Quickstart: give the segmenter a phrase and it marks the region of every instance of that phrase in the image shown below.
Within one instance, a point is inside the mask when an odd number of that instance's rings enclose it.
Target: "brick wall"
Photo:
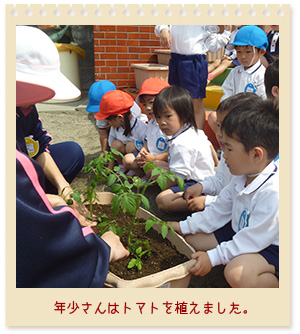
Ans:
[[[137,63],[157,63],[157,57],[153,50],[161,48],[159,40],[154,33],[154,26],[113,26],[115,25],[107,26],[98,25],[94,27],[94,51],[95,73],[95,81],[104,80],[109,80],[113,82],[117,88],[131,87],[135,87],[135,82],[134,69],[130,64]]]

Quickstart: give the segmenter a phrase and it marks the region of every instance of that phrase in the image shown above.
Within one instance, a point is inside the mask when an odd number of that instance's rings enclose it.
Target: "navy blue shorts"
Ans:
[[[188,90],[192,96],[193,99],[201,98],[202,99],[206,97],[206,90],[208,71],[208,65],[206,59],[206,55],[202,55],[198,54],[194,55],[184,55],[175,53],[171,53],[171,58],[169,62],[169,78],[168,80],[170,85],[176,85],[184,88]]]
[[[185,181],[184,190],[183,189],[183,194],[182,196],[184,197],[186,189],[191,186],[196,184],[199,183],[193,180],[188,180],[190,181]],[[178,185],[176,185],[169,188],[170,189],[175,193],[182,192],[182,191]]]
[[[274,265],[275,267],[275,274],[279,279],[279,246],[273,245],[271,245],[259,252],[257,253],[259,254],[265,258],[268,263]],[[236,233],[232,228],[231,226],[231,222],[230,222],[226,224],[226,225],[219,229],[214,232],[214,234],[219,244],[224,241],[226,241],[231,240]]]

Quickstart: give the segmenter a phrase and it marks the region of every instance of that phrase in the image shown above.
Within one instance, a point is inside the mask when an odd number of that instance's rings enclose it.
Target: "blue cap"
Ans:
[[[267,35],[262,29],[255,25],[247,25],[249,26],[244,26],[238,30],[233,43],[229,43],[226,47],[226,49],[231,50],[235,48],[235,46],[243,46],[250,45],[255,47],[259,49],[263,49],[266,50],[268,46],[268,42]]]
[[[104,94],[112,90],[116,90],[116,86],[111,82],[106,80],[101,80],[92,84],[92,86],[90,87],[88,95],[89,99],[89,103],[85,109],[89,112],[96,113],[100,110],[99,109],[100,102]]]

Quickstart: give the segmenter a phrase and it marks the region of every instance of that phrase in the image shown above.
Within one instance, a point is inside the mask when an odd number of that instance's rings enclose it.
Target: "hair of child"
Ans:
[[[265,72],[264,79],[266,94],[268,98],[272,98],[272,87],[277,86],[279,89],[279,59],[277,59],[271,64],[267,67]]]
[[[261,100],[261,97],[254,93],[250,92],[241,92],[228,97],[219,104],[216,110],[217,112],[221,113],[225,112],[229,112],[234,108],[240,105],[242,106],[247,104],[250,103],[254,103]]]
[[[183,124],[191,125],[197,132],[197,125],[195,120],[194,111],[194,107],[192,98],[190,93],[184,88],[175,85],[171,85],[171,86],[164,88],[156,97],[153,104],[153,110],[155,117],[158,117],[162,112],[168,108],[172,109],[177,113],[180,120]]]
[[[130,122],[131,117],[130,116],[132,115],[130,109],[129,111],[123,114],[122,113],[124,120],[124,130],[123,134],[126,136],[130,136],[132,128]],[[117,115],[112,115],[108,117],[107,120],[112,120],[119,116]]]
[[[268,159],[272,160],[277,157],[279,150],[279,111],[270,100],[254,100],[254,103],[240,104],[232,109],[226,116],[222,123],[221,130],[225,132],[226,135],[239,141],[244,145],[246,152],[248,152],[255,147],[262,147],[266,150]]]

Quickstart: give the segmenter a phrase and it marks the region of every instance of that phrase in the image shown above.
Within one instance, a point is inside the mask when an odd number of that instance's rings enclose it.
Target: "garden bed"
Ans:
[[[190,260],[186,255],[180,253],[172,244],[168,239],[163,239],[161,235],[152,228],[146,234],[144,225],[139,225],[133,227],[133,233],[137,235],[138,239],[143,241],[148,240],[151,248],[151,255],[149,258],[146,253],[143,259],[142,269],[138,270],[135,268],[127,269],[128,265],[132,257],[128,257],[127,259],[110,264],[109,270],[114,274],[125,280],[131,280],[154,274],[155,273],[168,269]],[[110,205],[106,205],[94,204],[93,212],[96,216],[107,215],[109,220],[117,220],[118,226],[125,227],[130,225],[132,218],[133,217],[120,211],[117,217],[114,216]],[[122,237],[121,240],[126,249],[127,245],[127,233],[125,232]],[[92,228],[97,234],[100,232],[101,228],[97,227]],[[139,218],[138,222],[146,221],[142,218]]]

